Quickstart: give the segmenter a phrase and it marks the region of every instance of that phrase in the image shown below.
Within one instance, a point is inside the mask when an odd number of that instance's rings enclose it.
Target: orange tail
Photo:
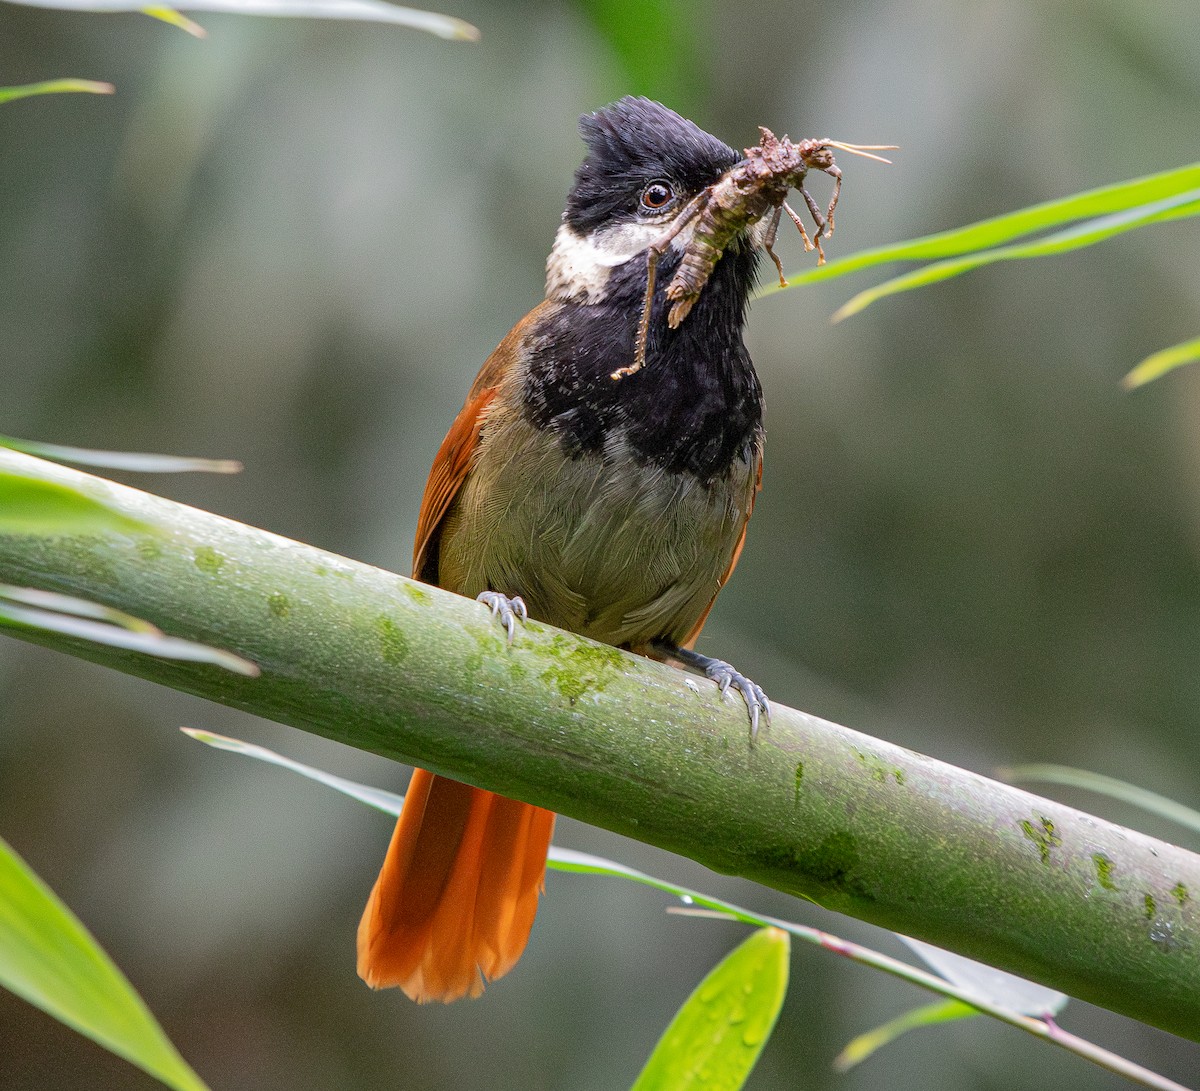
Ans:
[[[500,977],[514,966],[525,948],[544,881],[545,864],[555,817],[552,812],[416,769],[379,877],[367,903],[358,931],[358,974],[373,988],[399,986],[413,1001],[447,1001],[481,994],[486,980]]]

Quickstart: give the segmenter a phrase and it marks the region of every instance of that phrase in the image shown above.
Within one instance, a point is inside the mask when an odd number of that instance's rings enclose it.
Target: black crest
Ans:
[[[658,179],[669,180],[683,193],[694,194],[715,181],[740,159],[738,152],[658,102],[630,96],[580,119],[580,130],[589,152],[577,171],[563,218],[580,234],[586,234],[597,225],[635,218],[640,194],[646,183]]]

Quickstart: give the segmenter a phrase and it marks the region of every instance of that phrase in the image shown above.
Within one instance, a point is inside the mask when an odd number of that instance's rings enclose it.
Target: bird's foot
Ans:
[[[770,703],[762,688],[725,661],[704,655],[691,649],[687,649],[659,641],[656,646],[677,661],[701,673],[718,684],[722,697],[731,688],[739,692],[746,704],[751,723],[751,742],[755,741],[758,732],[760,717],[770,721]]]
[[[493,615],[498,618],[506,631],[508,645],[513,643],[517,621],[525,622],[529,619],[526,605],[520,596],[509,597],[501,593],[489,590],[479,594],[476,600],[487,606]]]

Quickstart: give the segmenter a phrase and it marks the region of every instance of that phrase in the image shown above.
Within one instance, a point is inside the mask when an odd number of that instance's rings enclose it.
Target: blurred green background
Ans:
[[[753,142],[759,123],[791,134],[903,145],[892,168],[849,158],[833,256],[1196,159],[1200,138],[1200,9],[1187,0],[749,2],[463,1],[452,10],[483,30],[475,46],[375,25],[203,17],[204,43],[149,19],[0,8],[0,85],[67,75],[114,81],[117,97],[49,96],[0,108],[0,432],[77,445],[241,457],[241,478],[132,479],[136,484],[383,566],[406,572],[421,490],[433,453],[485,354],[542,295],[543,265],[579,154],[576,117],[630,91],[657,96],[738,147]],[[748,335],[769,401],[766,482],[738,573],[717,605],[701,648],[734,660],[777,699],[983,772],[1025,759],[1079,764],[1200,804],[1200,369],[1180,372],[1130,397],[1116,383],[1141,356],[1200,331],[1196,221],[1144,231],[1062,259],[993,269],[882,304],[835,328],[827,317],[864,279],[781,293],[753,306]],[[666,917],[664,896],[612,882],[553,874],[526,960],[478,1002],[420,1010],[395,993],[372,995],[354,976],[354,927],[390,834],[390,821],[320,788],[191,743],[174,729],[182,723],[252,739],[353,778],[399,789],[405,772],[387,762],[5,638],[0,641],[0,831],[94,930],[213,1089],[603,1089],[628,1087],[673,1010],[742,932],[731,925]],[[978,1021],[911,1036],[843,1078],[827,1067],[847,1038],[926,998],[904,985],[803,948],[780,1025],[749,1086],[884,1091],[1126,1087],[1123,1082],[1007,1028]],[[150,1090],[158,1084],[3,992],[0,996],[0,1088]],[[898,952],[888,935],[604,832],[562,821],[559,841]],[[1200,1048],[1076,1003],[1064,1023],[1186,1083],[1200,1073]],[[1062,797],[1174,840],[1178,831],[1079,794]],[[796,236],[783,235],[786,266],[808,267]]]

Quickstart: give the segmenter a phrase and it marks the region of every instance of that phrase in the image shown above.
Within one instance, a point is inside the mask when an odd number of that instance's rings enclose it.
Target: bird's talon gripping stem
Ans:
[[[745,702],[751,723],[751,742],[756,741],[760,718],[770,721],[770,703],[762,688],[725,661],[713,658],[690,649],[682,648],[665,641],[657,641],[654,647],[686,666],[698,671],[717,684],[722,698],[732,688],[737,690]]]
[[[526,605],[520,596],[509,597],[501,593],[489,590],[479,594],[476,600],[487,606],[493,615],[499,619],[507,634],[507,644],[512,645],[517,621],[525,622],[529,619]]]

